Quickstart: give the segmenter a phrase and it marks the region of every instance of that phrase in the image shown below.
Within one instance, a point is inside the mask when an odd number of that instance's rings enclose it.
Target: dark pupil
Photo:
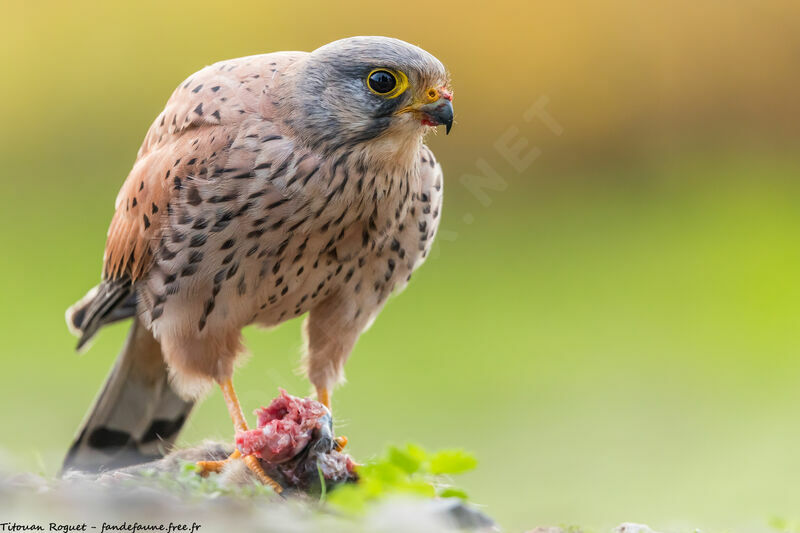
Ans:
[[[369,76],[369,85],[375,92],[383,94],[390,92],[396,86],[396,81],[393,75],[385,71],[376,71]]]

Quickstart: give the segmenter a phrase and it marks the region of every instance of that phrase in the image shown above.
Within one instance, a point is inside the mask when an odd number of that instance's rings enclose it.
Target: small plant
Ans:
[[[379,459],[357,467],[359,478],[358,483],[343,485],[328,491],[326,500],[330,504],[344,511],[355,514],[362,513],[369,504],[380,500],[390,495],[406,495],[425,498],[446,497],[454,497],[466,500],[468,495],[462,490],[446,483],[448,476],[460,474],[474,469],[478,463],[473,456],[462,450],[444,450],[434,453],[428,453],[420,446],[407,443],[404,447],[390,446],[384,456]]]
[[[257,483],[246,485],[229,485],[220,482],[218,476],[211,476],[206,478],[199,476],[199,469],[194,462],[182,462],[177,474],[165,472],[148,471],[142,472],[142,477],[151,482],[158,487],[172,493],[182,494],[189,498],[216,498],[222,496],[229,496],[239,498],[253,498],[274,495],[274,491],[270,487]]]
[[[382,457],[357,467],[358,482],[327,487],[320,469],[320,501],[350,514],[361,514],[369,505],[392,495],[404,495],[423,498],[452,497],[467,500],[468,496],[465,492],[449,483],[450,476],[461,474],[475,468],[478,462],[472,455],[462,450],[454,449],[430,453],[414,443],[403,446],[389,446]],[[220,481],[218,476],[202,477],[198,475],[198,468],[194,463],[184,462],[177,473],[147,471],[142,473],[144,481],[173,494],[180,494],[189,499],[202,499],[224,497],[243,499],[256,499],[275,494],[269,487],[256,483],[249,485],[230,485]]]

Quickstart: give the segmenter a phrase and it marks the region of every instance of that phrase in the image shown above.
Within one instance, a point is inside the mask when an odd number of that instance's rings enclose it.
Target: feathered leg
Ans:
[[[306,372],[316,391],[317,400],[332,411],[332,391],[335,384],[342,379],[343,373],[342,368],[364,326],[362,322],[351,319],[357,310],[353,310],[351,301],[341,299],[334,295],[319,303],[310,313],[304,324],[304,334],[306,346],[304,360]],[[348,443],[347,436],[336,437],[337,450],[342,450]]]

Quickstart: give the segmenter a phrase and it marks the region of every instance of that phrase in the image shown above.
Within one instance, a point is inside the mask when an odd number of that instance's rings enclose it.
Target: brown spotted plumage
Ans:
[[[200,70],[179,86],[147,133],[132,170],[119,193],[106,244],[102,284],[67,314],[71,325],[87,340],[104,322],[120,318],[121,309],[136,309],[138,319],[159,343],[175,389],[185,397],[198,397],[211,382],[228,383],[241,348],[241,329],[250,324],[271,326],[307,313],[305,366],[310,380],[326,404],[331,390],[342,377],[343,365],[360,334],[371,324],[392,292],[403,288],[430,249],[441,216],[442,172],[422,138],[432,125],[452,123],[451,95],[444,67],[433,56],[404,42],[375,36],[341,40],[309,53],[276,53],[224,61]]]

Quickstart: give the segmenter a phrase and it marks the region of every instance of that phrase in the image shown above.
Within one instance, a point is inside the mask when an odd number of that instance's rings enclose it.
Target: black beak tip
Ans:
[[[444,100],[437,110],[438,111],[437,116],[439,123],[445,125],[446,129],[446,134],[449,134],[453,124],[454,112],[452,104],[449,100]]]

